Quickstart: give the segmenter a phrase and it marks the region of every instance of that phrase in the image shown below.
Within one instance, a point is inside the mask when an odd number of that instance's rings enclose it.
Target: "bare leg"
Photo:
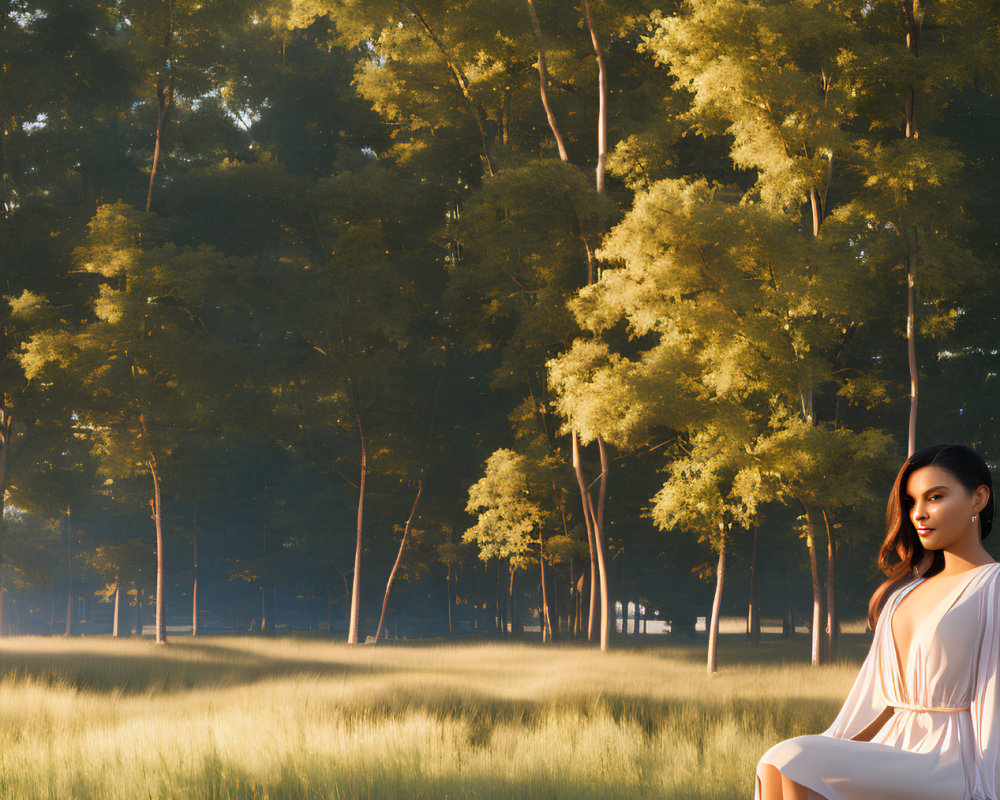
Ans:
[[[802,785],[787,778],[774,766],[770,764],[760,764],[757,772],[760,800],[826,800],[822,796]]]
[[[759,764],[757,771],[757,777],[759,789],[760,800],[783,800],[783,794],[781,781],[782,777],[780,771],[772,765],[768,764]]]

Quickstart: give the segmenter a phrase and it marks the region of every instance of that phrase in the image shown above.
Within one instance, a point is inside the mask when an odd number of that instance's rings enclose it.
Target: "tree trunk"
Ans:
[[[166,121],[174,99],[174,78],[171,60],[170,46],[173,36],[173,0],[168,0],[168,26],[165,38],[165,67],[169,76],[167,80],[168,86],[166,91],[164,91],[162,76],[157,78],[156,87],[158,107],[158,115],[153,158],[145,208],[146,214],[150,211],[153,188],[161,150],[161,142]]]
[[[599,507],[600,512],[595,514],[590,494],[586,486],[580,457],[578,436],[575,431],[571,433],[573,463],[584,508],[584,518],[587,522],[593,539],[592,544],[591,616],[588,634],[588,641],[592,638],[595,599],[600,603],[600,640],[602,652],[607,650],[610,623],[609,618],[608,587],[601,526],[604,498],[603,494],[606,478],[606,472],[602,473],[602,493]],[[597,581],[594,580],[594,562],[596,556]],[[602,445],[602,466],[606,461],[606,456]]]
[[[608,470],[609,465],[605,443],[602,437],[598,436],[601,470],[598,511],[595,518],[594,531],[600,581],[601,613],[601,651],[608,650],[610,627],[610,617],[608,583],[608,577],[605,558],[605,550],[603,526]],[[588,492],[587,499],[590,504],[590,496]]]
[[[198,561],[197,538],[197,532],[195,532],[193,538],[193,571],[192,594],[192,636],[198,636]]]
[[[915,274],[917,263],[917,227],[913,225],[913,240],[907,247],[906,261],[907,265],[907,321],[906,326],[908,362],[910,382],[910,404],[908,426],[907,446],[908,457],[914,454],[916,447],[916,428],[918,401],[918,377],[915,347]]]
[[[568,157],[563,138],[560,132],[554,113],[550,107],[547,90],[548,82],[548,76],[544,52],[544,44],[536,9],[533,0],[527,0],[532,27],[538,53],[538,68],[540,83],[540,95],[549,125],[555,139],[560,158],[564,162],[568,162]]]
[[[907,275],[907,347],[911,394],[907,437],[908,457],[913,454],[916,448],[916,426],[918,399],[918,378],[915,348],[915,276],[919,255],[919,237],[917,225],[912,225],[912,238],[909,238],[905,220],[901,218],[899,231],[902,241],[906,259]],[[919,57],[919,40],[922,27],[922,19],[921,0],[900,0],[906,23],[906,45],[911,55],[915,58]],[[906,91],[905,108],[905,139],[917,138],[918,134],[915,117],[915,92],[912,86]]]
[[[549,611],[546,584],[546,580],[544,562],[544,547],[541,529],[539,529],[539,542],[540,550],[539,554],[540,568],[540,590],[542,613],[540,621],[542,624],[542,642],[550,641],[552,637],[552,629]]]
[[[400,564],[412,523],[415,516],[422,492],[424,470],[422,468],[421,476],[418,480],[418,490],[409,516],[405,524],[397,556],[389,575],[385,592],[379,621],[375,637],[375,643],[379,641],[390,593],[396,573]]]
[[[411,1],[404,4],[415,16],[443,58],[457,85],[461,94],[466,101],[476,121],[480,133],[483,152],[484,164],[490,177],[494,175],[490,152],[490,143],[492,137],[487,134],[487,116],[481,103],[473,97],[468,79],[464,72],[459,66],[457,61],[448,50],[440,36],[430,25],[422,11],[416,3]]]
[[[717,650],[719,627],[719,619],[725,574],[726,540],[725,531],[720,539],[716,586],[713,602],[709,630],[707,665],[707,671],[710,676],[717,671]]]
[[[822,663],[821,633],[823,625],[823,615],[822,588],[819,577],[817,551],[815,540],[815,529],[811,511],[807,507],[806,514],[808,534],[807,539],[810,563],[813,598],[813,605],[811,635],[811,664],[815,666]]]
[[[570,638],[576,639],[579,631],[579,611],[578,590],[576,578],[574,571],[574,559],[571,554],[569,561],[569,575],[567,613],[567,632]]]
[[[501,577],[502,559],[497,557],[496,580],[494,598],[494,615],[495,631],[500,639],[504,638],[505,632],[501,596],[502,592],[501,583],[502,585]]]
[[[4,499],[7,481],[7,459],[9,451],[13,418],[8,408],[0,408],[0,638],[4,635],[6,621],[5,616],[9,611],[6,607],[6,565],[4,512],[5,508]]]
[[[507,589],[505,599],[505,614],[508,622],[510,635],[512,639],[518,634],[517,627],[514,615],[514,601],[513,594],[515,569],[509,558],[507,564],[508,576]]]
[[[362,544],[362,531],[363,507],[367,467],[366,456],[366,447],[360,413],[356,411],[356,418],[360,441],[361,461],[356,536],[356,547],[352,585],[350,618],[348,636],[348,644],[358,644],[359,607],[360,601],[360,568]]]
[[[153,507],[156,532],[156,558],[157,562],[156,581],[156,617],[155,621],[156,635],[156,643],[162,645],[167,643],[165,608],[164,556],[163,545],[160,481],[157,469],[156,461],[151,449],[147,448],[148,460],[153,480],[154,490]]]
[[[826,627],[827,643],[827,661],[833,661],[838,655],[839,634],[839,623],[836,610],[835,581],[835,571],[836,549],[826,510],[822,508],[822,513],[826,530],[828,546],[826,603],[827,615]]]
[[[590,557],[590,584],[587,640],[592,642],[594,626],[596,606],[598,598],[598,571],[595,547],[594,522],[591,506],[580,459],[578,437],[574,430],[571,435],[573,467],[576,475],[581,498],[584,522],[588,537],[588,546]]]
[[[604,191],[604,182],[607,145],[607,71],[603,53],[592,17],[589,0],[584,0],[583,8],[586,21],[595,53],[598,66],[599,88],[598,133],[598,154],[596,170],[596,188],[599,193]]]
[[[588,641],[592,640],[597,588],[594,572],[596,552],[597,570],[600,577],[601,628],[601,651],[607,651],[610,625],[607,576],[604,560],[603,533],[603,514],[606,494],[607,472],[607,460],[603,438],[598,437],[602,467],[598,512],[595,518],[593,507],[580,464],[578,438],[575,430],[571,433],[573,453],[573,461],[584,507],[584,518],[588,528],[588,541],[591,551],[591,574],[590,613],[588,625]],[[590,8],[589,0],[584,0],[583,11],[598,65],[599,91],[598,130],[598,154],[595,185],[597,193],[603,193],[606,155],[607,99],[607,72],[602,49],[600,45]],[[590,247],[584,237],[588,263],[588,284],[594,279]]]
[[[275,631],[275,622],[274,606],[268,597],[268,587],[273,586],[272,579],[272,572],[270,568],[270,538],[269,515],[269,485],[265,483],[262,494],[263,509],[262,518],[262,567],[259,587],[261,594],[260,635],[273,635]]]
[[[171,74],[168,89],[165,93],[161,83],[157,83],[158,118],[155,138],[154,151],[147,194],[145,209],[146,213],[150,212],[153,188],[161,150],[161,141],[167,117],[173,101],[173,78]]]
[[[759,579],[757,573],[757,558],[758,528],[755,524],[753,534],[752,555],[751,559],[749,601],[747,623],[747,638],[750,645],[755,646],[759,644],[760,634],[759,589]]]
[[[113,625],[112,636],[117,639],[120,635],[119,627],[120,615],[120,591],[119,576],[116,574],[115,583],[114,605],[113,612]]]
[[[140,589],[137,585],[136,590],[136,613],[135,617],[136,633],[137,636],[141,637],[143,633],[142,612],[142,602]]]
[[[595,549],[597,554],[599,581],[600,613],[600,648],[602,652],[608,649],[610,629],[610,613],[608,591],[608,578],[606,561],[604,555],[603,538],[599,526],[595,525]],[[594,513],[589,493],[587,499],[588,505],[592,514]]]
[[[72,636],[73,602],[73,592],[71,562],[71,506],[67,506],[65,527],[66,537],[67,588],[67,606],[65,636]]]

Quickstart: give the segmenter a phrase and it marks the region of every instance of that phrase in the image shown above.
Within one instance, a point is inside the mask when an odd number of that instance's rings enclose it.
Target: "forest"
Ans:
[[[452,0],[5,0],[0,3],[0,264],[0,634],[110,634],[228,631],[323,631],[352,643],[429,636],[572,639],[606,650],[660,620],[673,636],[706,636],[712,672],[720,616],[742,616],[750,644],[766,631],[809,629],[813,665],[836,658],[842,621],[863,617],[876,584],[886,495],[906,454],[933,442],[966,442],[998,464],[1000,436],[996,403],[1000,192],[1000,16],[992,0],[666,0]]]

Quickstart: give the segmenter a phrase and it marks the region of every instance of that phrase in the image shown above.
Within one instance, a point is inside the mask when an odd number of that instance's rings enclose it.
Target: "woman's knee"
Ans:
[[[757,765],[756,776],[758,783],[760,800],[781,800],[783,793],[781,772],[772,764],[762,762]]]

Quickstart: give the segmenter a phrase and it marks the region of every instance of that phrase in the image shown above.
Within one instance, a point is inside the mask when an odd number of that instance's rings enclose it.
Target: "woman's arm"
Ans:
[[[892,601],[892,594],[883,606],[876,624],[871,645],[857,676],[853,686],[840,711],[830,726],[822,735],[868,742],[885,723],[892,711],[888,708],[881,690],[881,677],[879,673],[881,659],[881,648],[887,611]]]
[[[857,741],[870,741],[873,737],[894,714],[892,707],[886,707],[878,717],[873,722],[860,732],[850,739]]]

